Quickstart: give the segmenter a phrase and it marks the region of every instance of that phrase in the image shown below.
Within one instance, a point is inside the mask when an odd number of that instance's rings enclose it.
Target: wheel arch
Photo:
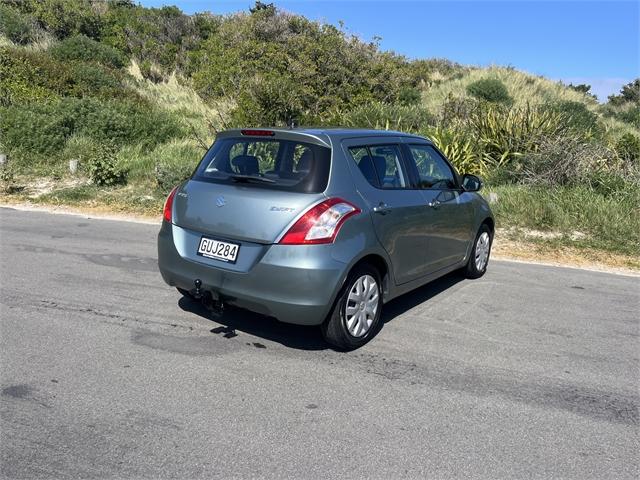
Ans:
[[[360,265],[367,264],[371,265],[379,272],[382,282],[383,300],[388,297],[391,279],[390,280],[391,273],[386,260],[381,255],[374,253],[370,253],[358,259],[349,269],[347,275]]]
[[[492,235],[495,233],[495,223],[493,218],[491,217],[486,217],[481,223],[481,225],[486,225],[488,226],[490,230]]]

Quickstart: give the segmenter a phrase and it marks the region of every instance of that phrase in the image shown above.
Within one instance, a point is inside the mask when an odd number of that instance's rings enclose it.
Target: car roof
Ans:
[[[274,138],[289,139],[304,137],[308,139],[316,139],[320,143],[329,146],[334,141],[348,138],[363,137],[405,137],[418,139],[425,141],[431,142],[429,139],[413,134],[390,130],[363,129],[355,128],[329,127],[318,127],[272,128],[267,127],[263,128],[231,129],[219,133],[218,137],[223,138],[228,137],[245,136],[242,132],[246,130],[260,130],[274,132]]]

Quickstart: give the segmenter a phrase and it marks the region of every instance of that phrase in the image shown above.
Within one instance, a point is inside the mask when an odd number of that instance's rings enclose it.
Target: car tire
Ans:
[[[488,265],[493,238],[493,233],[487,224],[482,224],[476,236],[467,264],[464,269],[465,276],[470,279],[474,279],[479,278],[485,274]]]
[[[321,328],[325,340],[333,347],[339,350],[348,351],[356,349],[362,346],[372,339],[379,332],[381,325],[381,316],[383,300],[382,295],[382,285],[380,274],[377,269],[367,264],[357,266],[351,271],[330,313]],[[375,309],[372,308],[375,302]]]

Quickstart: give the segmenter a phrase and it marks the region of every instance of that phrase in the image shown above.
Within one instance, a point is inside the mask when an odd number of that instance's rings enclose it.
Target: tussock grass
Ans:
[[[590,248],[627,254],[640,258],[640,189],[630,187],[627,192],[619,192],[614,195],[604,195],[586,187],[531,187],[510,185],[489,188],[484,194],[491,192],[498,193],[498,201],[491,205],[499,227],[513,227],[516,233],[519,229],[558,233],[551,236],[540,236],[542,241],[575,247]]]
[[[437,112],[449,96],[465,98],[469,96],[467,92],[468,85],[479,80],[490,78],[497,79],[503,82],[514,102],[514,106],[523,106],[528,103],[532,105],[565,101],[572,101],[584,103],[594,110],[598,106],[597,101],[579,92],[569,89],[561,83],[510,68],[494,66],[488,68],[467,70],[463,77],[436,84],[423,92],[423,103],[429,112]]]
[[[188,85],[183,84],[174,71],[165,81],[156,83],[144,78],[136,61],[132,60],[127,70],[136,81],[135,88],[138,94],[160,108],[174,112],[176,115],[191,132],[194,139],[198,139],[207,144],[211,143],[216,130],[224,130],[224,121],[233,105],[219,101],[208,104]]]
[[[155,168],[158,164],[181,165],[190,165],[194,170],[205,152],[198,144],[197,142],[191,139],[182,139],[161,144],[151,150],[145,149],[138,146],[129,147],[125,147],[119,152],[118,159],[118,164],[129,171],[129,180],[140,184],[149,185],[155,185]]]

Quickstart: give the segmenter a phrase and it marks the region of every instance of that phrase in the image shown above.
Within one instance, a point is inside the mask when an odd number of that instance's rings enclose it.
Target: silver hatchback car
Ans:
[[[487,268],[494,230],[494,219],[489,206],[477,192],[482,186],[480,179],[472,175],[459,176],[441,152],[428,139],[400,132],[346,129],[246,129],[221,132],[189,180],[174,189],[167,198],[158,243],[159,268],[166,283],[177,288],[184,295],[203,300],[217,310],[227,303],[295,324],[320,325],[326,341],[338,349],[352,350],[368,342],[380,328],[383,303],[459,268],[470,278],[481,277]]]

